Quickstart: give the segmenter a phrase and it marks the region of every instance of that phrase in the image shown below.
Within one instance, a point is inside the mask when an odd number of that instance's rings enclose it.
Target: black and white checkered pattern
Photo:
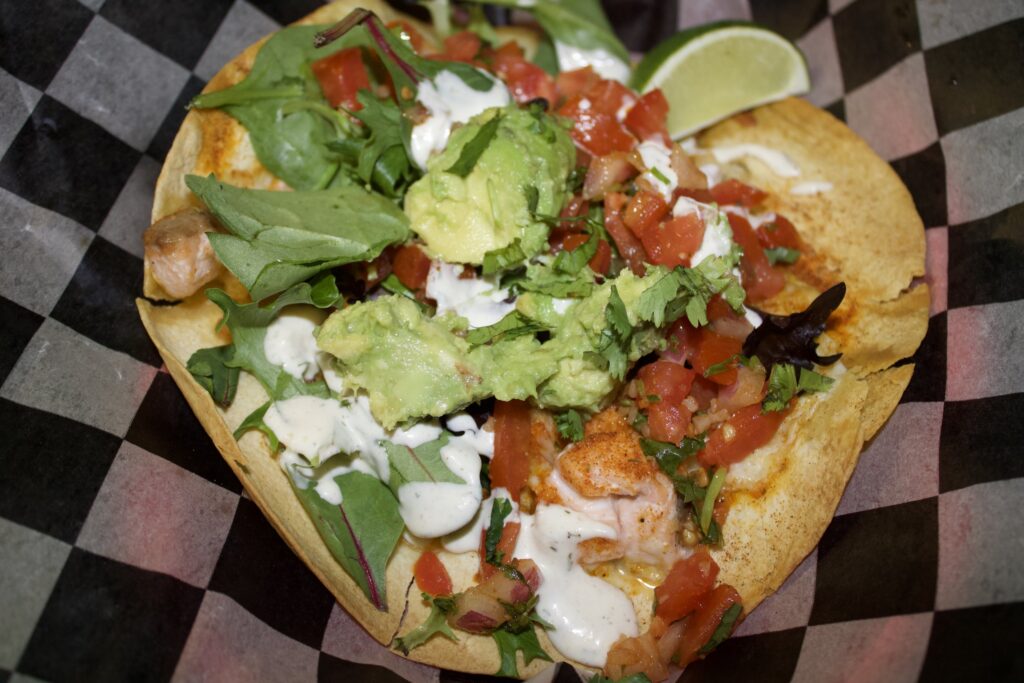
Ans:
[[[315,8],[317,0],[0,0],[0,335],[0,430],[4,435],[0,497],[0,680],[477,681],[488,678],[441,672],[388,654],[359,629],[276,535],[219,456],[164,370],[138,319],[132,299],[142,290],[141,231],[147,226],[153,185],[188,101],[223,64],[252,41]],[[686,672],[683,680],[838,681],[1024,680],[1024,353],[1024,2],[1012,0],[682,0],[675,2],[608,2],[609,15],[631,49],[642,50],[680,27],[717,18],[752,18],[795,40],[809,58],[814,87],[808,98],[842,118],[894,167],[910,189],[927,227],[927,279],[932,288],[932,319],[911,385],[889,423],[869,446],[819,547],[721,649]],[[554,673],[558,681],[576,680],[571,668]]]

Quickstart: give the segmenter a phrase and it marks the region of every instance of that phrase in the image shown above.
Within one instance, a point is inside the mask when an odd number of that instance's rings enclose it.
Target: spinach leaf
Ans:
[[[454,642],[458,642],[458,639],[447,623],[446,616],[454,610],[455,604],[453,597],[433,597],[426,593],[422,593],[423,600],[430,604],[431,610],[427,618],[422,624],[403,636],[395,638],[393,646],[406,656],[412,650],[422,645],[435,635],[440,634]]]
[[[405,190],[420,174],[418,168],[410,161],[402,136],[402,113],[393,100],[380,100],[365,91],[360,91],[356,97],[363,107],[352,115],[364,124],[358,137],[354,135],[338,139],[328,144],[355,171],[355,175],[365,184],[391,198],[398,198],[404,195]]]
[[[438,439],[413,448],[385,441],[383,445],[388,455],[390,466],[389,486],[396,494],[402,485],[415,482],[443,482],[461,484],[466,483],[449,469],[441,457],[440,451],[448,442],[450,435],[444,431]]]
[[[189,105],[195,109],[222,108],[244,126],[248,132],[258,159],[269,170],[296,190],[311,190],[326,187],[336,175],[339,165],[336,155],[327,147],[327,143],[337,138],[347,124],[344,117],[328,106],[309,63],[345,48],[369,44],[366,30],[353,31],[327,48],[315,48],[312,41],[321,26],[290,26],[278,31],[260,48],[249,74],[243,81],[226,89],[199,95]]]
[[[352,186],[342,186],[324,190],[301,192],[279,192],[238,188],[218,181],[212,176],[204,178],[189,174],[185,183],[210,209],[230,234],[212,233],[208,237],[218,257],[249,291],[255,301],[279,292],[320,272],[343,264],[374,259],[388,245],[405,241],[410,235],[408,218],[393,202],[380,195]]]
[[[383,611],[387,610],[386,579],[386,565],[405,528],[399,513],[397,500],[383,483],[374,477],[361,472],[349,472],[333,478],[341,493],[341,502],[338,506],[325,501],[319,494],[315,485],[292,465],[288,470],[292,487],[331,553],[376,608]]]
[[[187,369],[201,386],[208,391],[218,405],[225,407],[229,406],[232,402],[236,393],[240,374],[240,368],[230,365],[234,350],[233,344],[202,349],[196,352],[188,359]]]
[[[446,172],[464,178],[470,174],[481,156],[490,144],[497,132],[501,118],[500,111],[484,124],[472,139],[465,144],[461,150],[459,157]]]
[[[575,409],[570,409],[564,413],[557,415],[555,419],[557,429],[562,437],[573,442],[580,442],[584,437],[584,426],[582,416]]]
[[[524,665],[529,665],[533,660],[540,659],[546,661],[552,661],[551,657],[541,647],[534,628],[530,626],[517,634],[505,629],[495,630],[492,635],[498,647],[500,658],[500,668],[494,675],[520,679],[517,663],[517,653],[522,653]]]

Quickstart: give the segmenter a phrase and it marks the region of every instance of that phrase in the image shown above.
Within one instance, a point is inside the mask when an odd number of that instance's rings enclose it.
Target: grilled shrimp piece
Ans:
[[[219,276],[225,270],[214,253],[206,233],[218,230],[209,213],[195,208],[188,208],[159,220],[148,228],[144,235],[144,256],[153,277],[169,296],[176,298],[188,297]]]
[[[622,558],[647,564],[670,566],[676,557],[679,522],[676,513],[676,494],[671,481],[643,454],[637,434],[620,414],[613,410],[606,410],[592,419],[586,426],[586,436],[582,441],[567,448],[557,462],[557,470],[548,478],[552,485],[545,493],[558,495],[559,502],[617,530],[617,539],[590,539],[579,544],[578,556],[581,563],[587,565]]]

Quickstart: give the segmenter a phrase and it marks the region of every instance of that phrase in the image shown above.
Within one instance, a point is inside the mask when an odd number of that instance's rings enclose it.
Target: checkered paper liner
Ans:
[[[315,0],[1,0],[0,5],[0,327],[0,428],[5,436],[0,487],[0,680],[483,681],[490,678],[442,671],[404,660],[377,644],[355,624],[272,530],[213,447],[164,369],[137,316],[133,302],[142,284],[141,233],[147,225],[155,179],[189,100],[221,66],[251,42],[314,9]],[[910,189],[927,228],[927,277],[932,293],[931,321],[910,387],[884,430],[869,444],[821,544],[716,653],[686,670],[686,681],[801,681],[1024,680],[1024,353],[1024,3],[973,0],[682,0],[675,2],[607,2],[609,17],[629,47],[640,52],[681,27],[719,18],[751,18],[796,41],[808,57],[814,86],[807,98],[843,119],[891,164]],[[558,682],[578,680],[570,667],[547,674]]]

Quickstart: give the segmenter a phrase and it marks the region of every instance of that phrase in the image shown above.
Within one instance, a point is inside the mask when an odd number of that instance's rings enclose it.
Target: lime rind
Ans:
[[[670,135],[677,138],[693,133],[734,113],[789,96],[808,92],[809,76],[805,57],[793,43],[773,32],[750,22],[723,21],[692,28],[675,35],[654,48],[635,68],[631,85],[642,92],[661,86],[670,102]],[[773,58],[783,55],[777,69],[761,66],[763,72],[755,87],[701,87],[698,100],[679,88],[679,80],[703,80],[713,84],[742,80],[742,76],[732,69],[727,73],[714,73],[713,77],[704,76],[680,79],[677,75],[680,63],[690,61],[696,69],[717,49],[739,40],[747,41],[744,52],[757,53],[749,49],[749,40],[765,43]],[[730,61],[729,56],[719,53],[718,58]],[[716,72],[713,56],[709,71]],[[693,107],[692,102],[700,102],[700,107]],[[759,65],[753,64],[752,69],[756,71]]]

